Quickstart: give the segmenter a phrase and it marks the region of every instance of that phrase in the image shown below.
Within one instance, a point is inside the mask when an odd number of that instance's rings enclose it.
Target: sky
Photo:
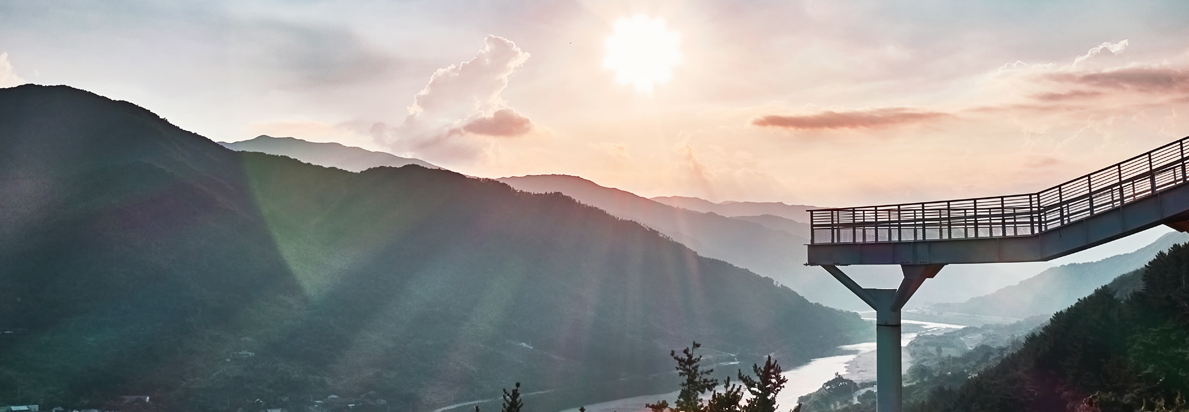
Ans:
[[[1189,135],[1189,8],[1186,1],[676,1],[189,1],[0,1],[0,88],[24,83],[65,84],[146,107],[182,127],[218,141],[242,141],[262,134],[335,142],[422,159],[472,176],[495,177],[531,174],[571,174],[646,196],[683,195],[715,200],[777,201],[824,206],[879,204],[1035,192]]]

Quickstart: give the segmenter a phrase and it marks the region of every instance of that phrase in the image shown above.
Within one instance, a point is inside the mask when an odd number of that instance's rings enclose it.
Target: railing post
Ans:
[[[974,238],[979,238],[978,223],[978,218],[977,199],[974,199],[972,203],[972,208],[974,216]]]
[[[810,230],[811,240],[810,238],[811,244],[815,244],[815,236],[816,228],[814,223],[815,221],[815,211],[810,211],[810,224],[811,232]]]
[[[1148,167],[1148,171],[1150,183],[1150,194],[1156,194],[1156,188],[1155,173],[1153,169],[1153,164],[1151,152],[1147,152]]]
[[[1037,235],[1038,218],[1040,217],[1040,212],[1035,204],[1034,199],[1040,195],[1038,194],[1028,194],[1029,204],[1029,212],[1030,214],[1029,219],[1030,231],[1031,231],[1030,235]]]
[[[1123,190],[1124,183],[1123,182],[1121,168],[1121,163],[1116,163],[1117,173],[1117,183],[1119,187],[1119,206],[1121,207],[1125,202],[1125,194]]]
[[[1088,195],[1089,213],[1090,217],[1094,215],[1094,201],[1093,196],[1094,198],[1093,192],[1091,175],[1087,175],[1087,187]]]
[[[901,205],[897,204],[896,207],[896,219],[895,223],[896,233],[896,242],[902,241],[902,230],[903,218],[901,212]]]
[[[831,229],[830,227],[832,243],[840,243],[840,233],[839,226],[840,224],[839,211],[834,209],[831,213]]]
[[[1057,185],[1058,193],[1058,198],[1059,226],[1063,226],[1065,223],[1065,206],[1063,198],[1063,185]]]
[[[1005,198],[1001,196],[1000,199],[1000,204],[999,219],[1001,223],[1001,236],[1007,236],[1006,229],[1006,213]]]
[[[1181,181],[1183,184],[1186,180],[1186,173],[1185,160],[1184,139],[1178,140],[1180,155],[1179,161],[1181,170]]]

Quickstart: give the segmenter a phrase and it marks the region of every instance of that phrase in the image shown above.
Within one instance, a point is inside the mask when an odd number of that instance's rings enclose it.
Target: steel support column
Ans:
[[[902,407],[901,319],[900,310],[926,279],[934,277],[944,265],[902,265],[903,279],[898,289],[885,289],[863,288],[834,265],[821,266],[856,295],[876,311],[877,375],[877,412],[900,412]]]

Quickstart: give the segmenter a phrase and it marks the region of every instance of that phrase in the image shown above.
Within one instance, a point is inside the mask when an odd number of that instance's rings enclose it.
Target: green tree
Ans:
[[[706,412],[742,412],[745,410],[741,405],[743,397],[743,388],[739,385],[732,385],[729,376],[723,384],[723,392],[714,391],[709,401],[703,410]]]
[[[685,348],[680,356],[674,351],[670,351],[670,355],[677,363],[676,369],[679,376],[683,379],[677,400],[673,406],[672,410],[682,412],[701,412],[703,408],[700,397],[705,393],[718,385],[718,380],[709,377],[713,369],[702,370],[701,362],[702,356],[694,356],[693,352],[702,346],[695,341],[691,347]],[[670,408],[668,400],[663,400],[657,403],[645,405],[655,412],[661,412]]]
[[[745,412],[775,412],[778,406],[776,402],[777,395],[787,383],[787,379],[781,375],[782,369],[778,363],[768,356],[763,367],[753,364],[753,371],[757,377],[746,376],[738,370],[738,378],[753,397],[744,409]]]
[[[517,381],[513,390],[509,393],[507,389],[503,389],[503,404],[501,412],[520,412],[523,406],[523,402],[520,398],[520,392],[519,392],[521,384]]]

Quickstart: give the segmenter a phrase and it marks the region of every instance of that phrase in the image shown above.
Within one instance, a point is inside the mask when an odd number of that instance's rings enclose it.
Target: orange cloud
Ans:
[[[1051,92],[1035,94],[1031,96],[1033,99],[1050,102],[1076,100],[1097,97],[1104,93],[1097,91],[1074,90],[1067,92]]]
[[[1189,71],[1170,67],[1148,66],[1134,66],[1117,69],[1097,72],[1067,73],[1055,73],[1048,76],[1050,80],[1066,83],[1077,84],[1094,87],[1154,93],[1172,93],[1189,92]]]
[[[751,124],[763,127],[773,127],[804,130],[815,129],[866,129],[883,128],[907,124],[921,123],[950,116],[948,113],[915,110],[907,108],[880,108],[876,109],[843,112],[829,111],[808,115],[767,115],[752,119]]]
[[[505,137],[509,137],[522,135],[532,131],[534,126],[530,119],[510,108],[503,108],[495,111],[491,116],[479,116],[467,123],[462,129],[466,132],[490,136]]]

